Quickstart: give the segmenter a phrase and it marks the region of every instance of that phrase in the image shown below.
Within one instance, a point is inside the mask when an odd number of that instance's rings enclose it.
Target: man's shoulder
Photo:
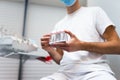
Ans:
[[[95,11],[102,10],[102,8],[98,6],[91,6],[86,8],[89,10]]]
[[[97,13],[101,11],[103,11],[103,9],[101,7],[97,6],[88,6],[90,7],[85,7],[85,11],[88,13],[96,14]]]
[[[101,7],[97,6],[89,6],[85,8],[92,9],[101,9]]]

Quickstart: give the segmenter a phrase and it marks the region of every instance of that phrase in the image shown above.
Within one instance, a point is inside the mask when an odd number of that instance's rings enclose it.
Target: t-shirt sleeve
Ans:
[[[113,22],[112,22],[104,11],[103,9],[98,7],[96,15],[96,28],[100,35],[104,35],[103,34],[108,26],[113,25],[114,26]]]

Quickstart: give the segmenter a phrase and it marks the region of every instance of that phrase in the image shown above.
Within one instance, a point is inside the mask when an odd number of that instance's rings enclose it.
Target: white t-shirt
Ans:
[[[80,9],[71,14],[67,14],[61,21],[56,24],[54,31],[56,32],[66,30],[72,31],[71,32],[76,35],[76,37],[82,41],[91,42],[102,42],[104,41],[102,37],[101,36],[104,32],[106,28],[110,25],[114,25],[111,20],[110,20],[106,14],[101,8],[97,7],[81,7]],[[104,56],[104,55],[98,53],[94,53],[87,51],[82,51],[70,52],[64,51],[64,54],[62,59],[60,63],[61,67],[60,71],[64,71],[69,68],[70,68],[71,73],[72,71],[75,72],[75,67],[74,65],[68,65],[71,64],[75,64],[79,65],[84,64],[91,64],[92,66],[88,65],[90,66],[86,65],[87,66],[89,66],[84,69],[87,70],[86,68],[90,68],[90,70],[103,70],[103,68],[106,70],[111,70],[108,68],[110,67],[105,64],[105,66],[101,66],[101,67],[97,65],[98,66],[93,65],[94,64],[101,64],[101,62],[105,62],[106,60]],[[91,67],[95,66],[93,67],[95,67],[95,69]],[[76,70],[77,72],[78,70],[78,69]],[[84,70],[83,68],[82,70]]]

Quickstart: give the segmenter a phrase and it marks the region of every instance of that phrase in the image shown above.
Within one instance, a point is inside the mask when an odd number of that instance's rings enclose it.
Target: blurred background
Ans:
[[[45,34],[51,32],[54,27],[54,26],[56,23],[57,22],[65,16],[66,12],[65,6],[57,0],[0,0],[0,29],[2,28],[7,29],[6,31],[10,34],[15,35],[21,38],[23,36],[26,38],[34,40],[39,47],[39,51],[36,53],[41,54],[48,54],[43,50],[41,48],[40,43],[40,39],[44,33]],[[54,63],[52,64],[47,64],[37,60],[30,60],[28,59],[23,65],[22,73],[22,77],[21,80],[39,80],[41,77],[46,76],[56,71],[59,67],[58,65]],[[119,6],[120,0],[114,0],[116,1],[110,0],[80,0],[81,5],[84,6],[99,6],[103,8],[110,18],[115,24],[116,25],[116,29],[120,36],[120,4]],[[19,59],[6,58],[0,57],[0,80],[18,80],[19,68]],[[112,69],[115,73],[118,80],[120,79],[120,61],[120,56],[118,55],[107,55],[108,61],[109,59],[109,65],[110,63]],[[25,4],[26,1],[28,1],[28,4]]]

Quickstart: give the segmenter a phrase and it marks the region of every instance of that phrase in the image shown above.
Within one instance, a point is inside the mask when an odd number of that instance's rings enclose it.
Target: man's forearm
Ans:
[[[53,52],[48,52],[49,54],[52,58],[57,64],[60,64],[60,60],[62,59],[62,55],[61,55],[56,51],[51,51]]]
[[[97,53],[104,54],[120,54],[120,41],[111,41],[113,42],[109,41],[107,42],[83,42],[82,46],[82,50],[84,50]]]

